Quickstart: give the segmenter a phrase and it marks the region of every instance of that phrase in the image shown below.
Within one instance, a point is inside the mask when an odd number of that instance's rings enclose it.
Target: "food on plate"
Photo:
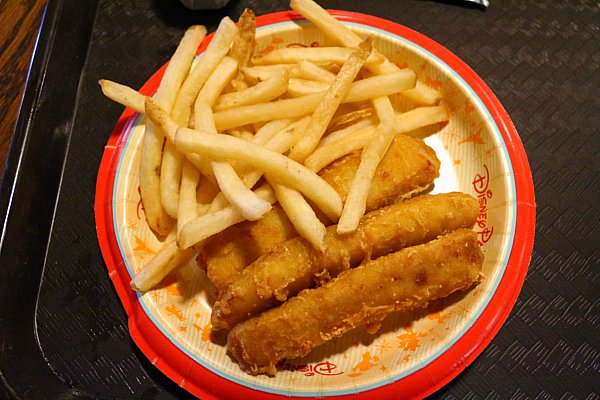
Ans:
[[[403,311],[425,307],[434,300],[445,297],[456,291],[468,289],[479,281],[482,272],[483,254],[478,245],[476,234],[472,230],[460,229],[424,244],[407,248],[365,263],[358,267],[344,272],[321,287],[304,291],[281,305],[238,325],[228,334],[227,345],[233,357],[244,371],[253,375],[263,373],[274,375],[277,371],[277,363],[283,359],[291,359],[306,355],[314,348],[359,326],[370,325],[372,330],[376,331],[384,317],[393,311]]]
[[[188,28],[170,61],[155,95],[150,97],[124,85],[106,79],[99,82],[105,96],[144,115],[145,126],[140,153],[139,179],[141,202],[147,227],[163,244],[130,280],[132,289],[143,292],[151,291],[171,272],[197,255],[197,264],[204,269],[217,295],[211,314],[212,331],[228,331],[228,348],[244,372],[274,374],[279,360],[305,355],[314,347],[360,325],[376,327],[388,313],[426,306],[430,301],[473,286],[480,279],[483,256],[471,229],[480,211],[477,200],[464,193],[427,194],[440,172],[440,163],[435,153],[414,131],[424,127],[441,128],[453,114],[442,102],[441,92],[426,85],[412,69],[399,66],[377,50],[377,38],[360,36],[311,0],[292,0],[290,5],[323,32],[331,46],[279,46],[257,49],[265,43],[257,41],[255,15],[247,8],[237,23],[224,17],[201,57],[194,57],[207,32],[201,25]]]
[[[241,270],[262,255],[267,253],[276,245],[298,234],[281,208],[277,205],[259,221],[245,221],[209,238],[199,247],[198,264],[207,270],[208,276],[218,292],[222,291],[227,285],[235,279]],[[367,211],[371,211],[389,204],[400,199],[412,197],[429,189],[439,174],[440,163],[433,150],[421,140],[398,134],[379,166],[371,184],[371,189],[367,202]],[[360,161],[360,152],[355,152],[338,160],[320,171],[319,175],[328,183],[345,199],[353,176]]]
[[[461,228],[471,228],[476,221],[479,209],[477,200],[469,195],[458,193],[423,195],[373,211],[363,217],[356,230],[349,234],[339,236],[334,225],[327,228],[324,250],[317,250],[301,237],[291,239],[277,246],[244,269],[239,275],[219,296],[213,307],[211,322],[214,330],[229,330],[237,324],[294,296],[302,290],[327,281],[347,269],[355,267],[369,257],[374,259],[406,247],[424,243],[450,231]]]

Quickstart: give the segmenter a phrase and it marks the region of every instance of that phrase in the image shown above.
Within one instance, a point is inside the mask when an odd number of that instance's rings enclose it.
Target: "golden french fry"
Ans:
[[[215,112],[214,116],[217,129],[225,130],[249,124],[273,120],[273,116],[280,118],[298,118],[314,112],[326,92],[322,92],[297,98],[287,99],[237,107]],[[366,101],[373,98],[390,95],[414,86],[415,82],[414,72],[405,69],[396,71],[396,74],[376,76],[353,82],[346,96],[342,99],[342,103]]]
[[[344,135],[339,139],[318,147],[304,162],[305,166],[311,170],[317,172],[334,161],[354,151],[362,149],[374,135],[377,126],[372,124],[353,131]]]
[[[442,122],[448,121],[450,117],[446,108],[442,106],[429,106],[425,107],[419,107],[403,113],[396,114],[396,119],[400,132],[410,135],[410,132],[420,128]]]
[[[198,208],[197,191],[200,178],[200,172],[194,167],[192,163],[185,159],[183,166],[181,177],[181,182],[179,192],[179,200],[177,218],[177,237],[179,237],[181,230],[186,223],[198,216]]]
[[[271,209],[271,204],[259,197],[245,185],[229,162],[221,158],[217,160],[211,161],[211,166],[215,175],[219,187],[229,202],[240,211],[240,212],[246,219],[253,220],[259,219],[263,215]],[[195,107],[195,115],[196,121],[195,125],[199,131],[214,136],[227,136],[225,135],[219,135],[215,127],[212,111],[210,105],[197,101]]]
[[[167,140],[165,144],[162,157],[160,177],[160,185],[161,203],[167,214],[173,218],[177,218],[179,205],[179,189],[183,164],[183,155],[177,150],[172,142]]]
[[[255,30],[256,32],[255,15],[251,9],[246,8],[240,17],[237,24],[238,28],[238,34],[235,38],[229,53],[229,56],[237,60],[240,68],[245,67],[249,62],[254,52],[255,44]],[[231,82],[231,83],[235,90],[241,90],[246,88],[246,86],[243,73],[239,69],[236,77]]]
[[[358,225],[359,220],[364,214],[366,207],[366,201],[370,188],[372,179],[379,163],[385,154],[394,137],[399,130],[394,110],[388,98],[385,97],[374,99],[373,104],[380,120],[375,137],[369,142],[363,150],[361,157],[361,161],[351,184],[348,195],[345,202],[343,211],[338,223],[337,230],[338,234],[352,233]]]
[[[255,15],[251,9],[246,8],[240,17],[237,24],[238,28],[238,34],[234,41],[231,49],[229,55],[238,61],[240,67],[247,66],[253,54],[255,45],[255,30],[256,32]]]
[[[214,108],[216,111],[243,105],[267,102],[277,97],[286,92],[288,77],[288,71],[284,68],[275,72],[267,79],[261,82],[256,85],[240,91],[223,94],[218,100]]]
[[[306,60],[301,60],[296,67],[292,69],[291,76],[307,80],[318,81],[331,84],[335,80],[336,74],[321,66]]]
[[[174,239],[165,244],[161,250],[147,263],[141,269],[130,282],[132,289],[139,291],[146,291],[150,290],[164,279],[164,277],[174,270],[174,269],[190,260],[196,252],[193,248],[184,250],[178,247],[176,240]]]
[[[273,189],[277,200],[292,223],[298,234],[304,238],[316,248],[322,250],[324,247],[324,241],[326,228],[316,215],[314,211],[299,191],[280,183],[274,178],[267,175],[266,178]]]
[[[273,73],[282,69],[282,68],[290,71],[297,67],[297,64],[275,64],[277,65],[248,66],[241,68],[242,72],[247,79],[254,82],[258,82],[263,81],[269,78]]]
[[[200,216],[188,222],[182,229],[179,235],[178,242],[179,247],[183,249],[188,249],[203,240],[245,219],[240,213],[239,210],[231,205],[228,205],[218,211],[208,213]],[[276,200],[272,190],[268,185],[264,185],[254,191],[256,195],[270,204],[274,203]]]
[[[186,153],[197,153],[220,159],[235,159],[254,166],[273,176],[277,179],[300,191],[311,200],[332,220],[338,220],[342,207],[342,202],[338,193],[320,177],[302,165],[278,153],[251,142],[225,135],[213,135],[185,128],[179,128],[175,140],[176,145],[179,150]]]
[[[413,88],[400,93],[413,101],[418,104],[425,105],[433,105],[439,103],[441,96],[440,92],[426,85],[420,81],[417,81],[416,86]]]
[[[262,126],[256,133],[252,141],[258,144],[264,144],[279,132],[288,127],[294,121],[291,119],[274,119]]]
[[[329,139],[327,139],[333,132],[342,130],[351,126],[356,123],[365,120],[371,120],[374,113],[373,109],[370,105],[365,107],[361,106],[360,108],[349,111],[345,113],[341,113],[333,118],[328,128],[327,135],[323,139],[320,144]]]
[[[279,119],[283,119],[298,118],[313,112],[320,101],[322,93],[316,94],[293,99],[286,99],[269,102],[231,108],[214,113],[215,124],[219,130],[225,130],[259,122],[270,121],[275,116]]]
[[[357,35],[332,16],[318,4],[311,0],[290,0],[290,7],[302,15],[311,22],[322,32],[327,36],[333,39],[338,43],[346,47],[356,47],[361,40]]]
[[[273,50],[261,57],[255,58],[252,61],[254,65],[292,64],[296,64],[302,61],[309,61],[315,63],[332,63],[343,64],[352,53],[351,49],[344,47],[285,47]],[[371,57],[365,61],[365,65],[375,65],[383,62],[383,58],[380,54],[379,56]]]
[[[310,121],[304,134],[292,148],[289,153],[289,157],[297,161],[302,162],[313,152],[337,109],[350,90],[352,83],[372,50],[372,38],[367,38],[356,47],[344,63],[340,71],[329,89],[323,96],[319,104],[312,115]]]
[[[200,91],[196,100],[196,102],[204,102],[212,107],[215,103],[227,85],[229,84],[236,74],[238,70],[238,63],[234,58],[226,56],[222,59],[209,77]],[[195,122],[197,118],[194,113]]]
[[[330,86],[331,84],[326,82],[296,78],[291,78],[288,83],[287,92],[290,96],[295,97],[300,97],[322,92],[326,91]]]
[[[189,120],[192,107],[203,85],[223,58],[227,54],[238,31],[236,26],[228,17],[224,17],[221,21],[211,41],[206,50],[197,62],[183,83],[176,97],[173,115],[173,119],[179,124],[187,126]]]
[[[100,84],[103,94],[110,99],[124,106],[132,109],[141,114],[145,113],[145,105],[144,107],[145,97],[137,91],[129,87],[106,79],[103,79],[98,82]]]
[[[198,47],[206,35],[206,27],[197,25],[189,28],[185,33],[168,65],[159,87],[157,90],[155,98],[160,105],[165,107],[166,111],[170,111],[175,101],[177,94],[189,73]],[[165,105],[161,102],[164,97]],[[167,108],[165,104],[169,105]]]

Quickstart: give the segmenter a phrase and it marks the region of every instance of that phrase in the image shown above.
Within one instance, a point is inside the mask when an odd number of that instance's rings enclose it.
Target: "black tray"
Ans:
[[[184,9],[176,0],[120,1],[86,0],[49,0],[0,192],[1,231],[0,266],[0,397],[32,399],[110,398],[174,399],[191,397],[152,366],[129,339],[126,316],[109,279],[96,240],[93,209],[96,176],[104,146],[123,108],[103,98],[96,81],[104,77],[139,88],[170,56],[186,27],[200,22],[212,31],[225,14],[237,19],[244,7],[252,7],[258,15],[288,9],[287,1],[234,0],[223,10],[194,12]],[[534,175],[537,205],[537,237],[528,276],[512,314],[486,350],[463,372],[432,398],[567,398],[598,399],[600,390],[599,302],[600,228],[600,101],[596,91],[600,86],[599,8],[594,0],[574,2],[495,0],[487,10],[451,1],[321,1],[323,7],[367,13],[403,24],[436,40],[465,61],[487,82],[510,114],[524,143]]]

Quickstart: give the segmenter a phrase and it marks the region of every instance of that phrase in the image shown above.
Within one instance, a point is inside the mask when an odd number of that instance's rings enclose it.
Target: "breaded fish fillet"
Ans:
[[[199,252],[197,260],[200,267],[206,268],[208,276],[218,293],[228,286],[245,267],[262,255],[267,253],[276,245],[298,235],[293,226],[281,208],[276,204],[271,211],[258,221],[246,221],[236,225],[206,240]],[[398,134],[376,171],[367,202],[367,212],[371,211],[401,199],[409,198],[428,189],[439,175],[440,163],[433,150],[421,140]],[[354,175],[360,161],[360,153],[357,152],[344,157],[320,171],[320,176],[330,184],[345,200]]]
[[[314,249],[303,237],[296,237],[278,245],[269,254],[265,254],[241,272],[236,280],[230,284],[214,304],[211,319],[213,330],[229,330],[239,323],[261,312],[270,308],[303,290],[325,282],[347,269],[357,266],[366,258],[374,259],[405,247],[424,243],[455,229],[472,227],[478,215],[478,201],[471,196],[463,193],[449,193],[434,195],[423,195],[373,211],[362,218],[355,232],[345,235],[338,235],[335,226],[328,226],[325,237],[325,251]]]
[[[354,269],[345,272],[321,287],[304,291],[280,306],[238,325],[229,333],[227,344],[233,357],[244,371],[253,375],[264,373],[271,375],[276,374],[276,363],[281,360],[304,356],[317,346],[354,328],[381,319],[390,312],[425,307],[433,300],[445,297],[456,291],[467,289],[480,280],[483,255],[478,245],[476,235],[473,231],[462,229],[453,232],[425,244],[407,248],[364,264]]]

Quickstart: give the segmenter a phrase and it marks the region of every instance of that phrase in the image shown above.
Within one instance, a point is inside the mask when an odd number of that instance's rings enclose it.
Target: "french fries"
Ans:
[[[289,157],[302,162],[309,156],[316,147],[338,107],[351,89],[352,82],[371,53],[372,49],[372,38],[367,38],[362,42],[350,53],[328,91],[322,97],[315,111],[312,115],[306,130],[302,137],[290,151]]]
[[[361,38],[311,0],[292,0],[290,4],[338,44],[330,47],[283,47],[255,56],[256,34],[255,15],[246,9],[236,24],[227,17],[223,18],[205,52],[194,62],[196,50],[206,34],[205,27],[193,26],[186,32],[171,60],[155,96],[150,98],[127,86],[104,79],[98,82],[106,97],[147,116],[140,165],[140,187],[147,223],[159,235],[171,235],[155,256],[131,282],[135,290],[149,290],[178,265],[189,259],[193,247],[212,235],[242,221],[259,219],[278,201],[299,234],[317,249],[323,249],[325,226],[319,218],[338,221],[338,233],[352,232],[364,212],[366,197],[375,168],[396,133],[406,132],[447,120],[449,115],[442,106],[421,107],[398,114],[387,96],[401,94],[417,104],[430,105],[439,102],[440,93],[418,81],[414,70],[398,68],[373,47],[373,38]],[[353,151],[363,151],[362,161],[345,203],[336,191],[316,174],[324,166]]]
[[[183,152],[199,153],[206,156],[222,159],[235,159],[254,166],[282,181],[300,191],[311,200],[332,220],[337,220],[341,214],[342,206],[342,201],[338,193],[327,183],[307,168],[295,161],[285,156],[261,146],[238,138],[224,135],[213,135],[183,127],[178,129],[175,139],[176,147]]]
[[[280,118],[298,118],[314,112],[327,92],[321,92],[297,98],[285,99],[231,108],[214,113],[215,122],[218,129],[225,130],[242,126],[271,120],[274,115]],[[391,95],[398,92],[398,88],[406,89],[415,86],[415,73],[409,70],[402,70],[399,74],[389,77],[385,75],[352,82],[346,95],[342,97],[341,103],[360,102],[383,96]],[[391,80],[394,84],[389,84]]]
[[[159,235],[167,234],[174,222],[162,206],[160,177],[157,172],[161,170],[164,133],[155,127],[153,123],[147,121],[141,153],[141,160],[139,172],[140,191],[148,225]],[[190,68],[192,59],[198,46],[206,34],[206,28],[199,26],[194,26],[187,30],[167,67],[156,94],[155,98],[157,103],[168,111],[173,108],[177,94]]]

